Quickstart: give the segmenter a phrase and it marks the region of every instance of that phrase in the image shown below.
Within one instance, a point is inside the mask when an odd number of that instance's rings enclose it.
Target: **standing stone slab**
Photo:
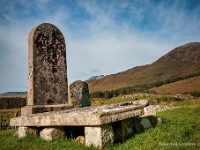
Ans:
[[[91,103],[89,95],[89,91],[88,84],[86,82],[79,80],[77,81],[76,81],[70,84],[69,89],[70,89],[69,94],[70,95],[69,97],[70,101],[71,105],[72,103],[75,108],[84,107],[91,106]]]
[[[66,49],[65,40],[62,34],[58,28],[51,24],[45,23],[32,29],[29,35],[28,44],[28,86],[27,105],[43,105],[60,104],[64,104],[68,102],[67,91],[68,93],[67,76],[66,53]]]

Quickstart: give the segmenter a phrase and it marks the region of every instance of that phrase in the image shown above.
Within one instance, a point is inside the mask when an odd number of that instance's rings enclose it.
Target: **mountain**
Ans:
[[[98,80],[104,77],[104,75],[100,75],[98,76],[93,76],[88,79],[89,80]]]
[[[159,81],[163,81],[171,78],[183,76],[200,72],[200,42],[193,42],[178,47],[170,51],[166,54],[151,64],[147,65],[134,67],[125,71],[119,73],[108,75],[98,80],[89,80],[85,81],[87,82],[89,86],[90,92],[101,91],[113,90],[125,87],[134,86],[138,84],[145,84],[154,82]]]
[[[8,92],[0,94],[0,98],[3,97],[26,97],[27,96],[27,92]]]

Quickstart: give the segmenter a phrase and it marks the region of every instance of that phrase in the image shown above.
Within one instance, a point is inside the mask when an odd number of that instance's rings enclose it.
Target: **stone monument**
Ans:
[[[59,104],[68,104],[68,89],[67,76],[66,53],[66,49],[65,40],[63,35],[59,29],[53,25],[48,23],[44,23],[32,29],[29,35],[28,42],[28,85],[27,106],[22,111],[22,115],[25,115],[37,112],[41,112],[58,109],[62,108],[64,105]]]

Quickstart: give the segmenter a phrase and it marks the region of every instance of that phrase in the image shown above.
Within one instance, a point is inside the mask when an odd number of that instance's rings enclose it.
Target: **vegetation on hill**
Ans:
[[[157,93],[158,90],[155,90],[159,88],[153,88],[155,87],[159,87],[165,85],[166,85],[177,82],[178,81],[184,80],[196,77],[199,77],[200,79],[200,73],[193,73],[195,74],[190,74],[183,76],[172,77],[172,78],[164,80],[165,81],[157,81],[152,83],[142,84],[137,85],[132,87],[127,87],[114,90],[108,91],[99,91],[90,93],[91,98],[110,98],[118,96],[121,94],[123,95],[126,94],[130,94],[138,92],[143,93]],[[199,88],[199,91],[191,92],[192,91],[188,90],[188,93],[195,94],[197,96],[200,92],[200,88],[198,87],[196,88]],[[173,85],[171,85],[171,90],[173,90]],[[164,94],[170,94],[168,93],[161,93]],[[174,93],[172,94],[176,94],[178,93]],[[183,92],[186,93],[187,91]]]
[[[8,92],[0,94],[0,98],[5,97],[3,98],[8,97],[18,97],[25,98],[27,96],[27,92]]]
[[[1,98],[0,99],[0,109],[7,109],[16,108],[20,108],[26,105],[26,98],[16,97],[3,97]]]

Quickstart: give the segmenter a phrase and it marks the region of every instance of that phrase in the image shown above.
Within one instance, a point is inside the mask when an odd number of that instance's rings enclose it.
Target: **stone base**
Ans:
[[[58,105],[38,105],[30,106],[26,106],[22,108],[21,109],[21,116],[28,116],[32,114],[42,113],[47,112],[54,111],[58,111],[68,109],[73,108],[73,106],[68,104],[60,104]]]
[[[17,138],[22,138],[28,136],[26,135],[31,135],[31,134],[36,136],[38,132],[37,128],[22,127],[21,127],[20,126],[14,135],[19,137]]]
[[[114,142],[114,135],[113,131],[112,126],[111,124],[105,124],[107,125],[103,125],[98,127],[85,127],[85,144],[89,146],[92,145],[101,149],[105,147],[105,145],[112,145]]]

